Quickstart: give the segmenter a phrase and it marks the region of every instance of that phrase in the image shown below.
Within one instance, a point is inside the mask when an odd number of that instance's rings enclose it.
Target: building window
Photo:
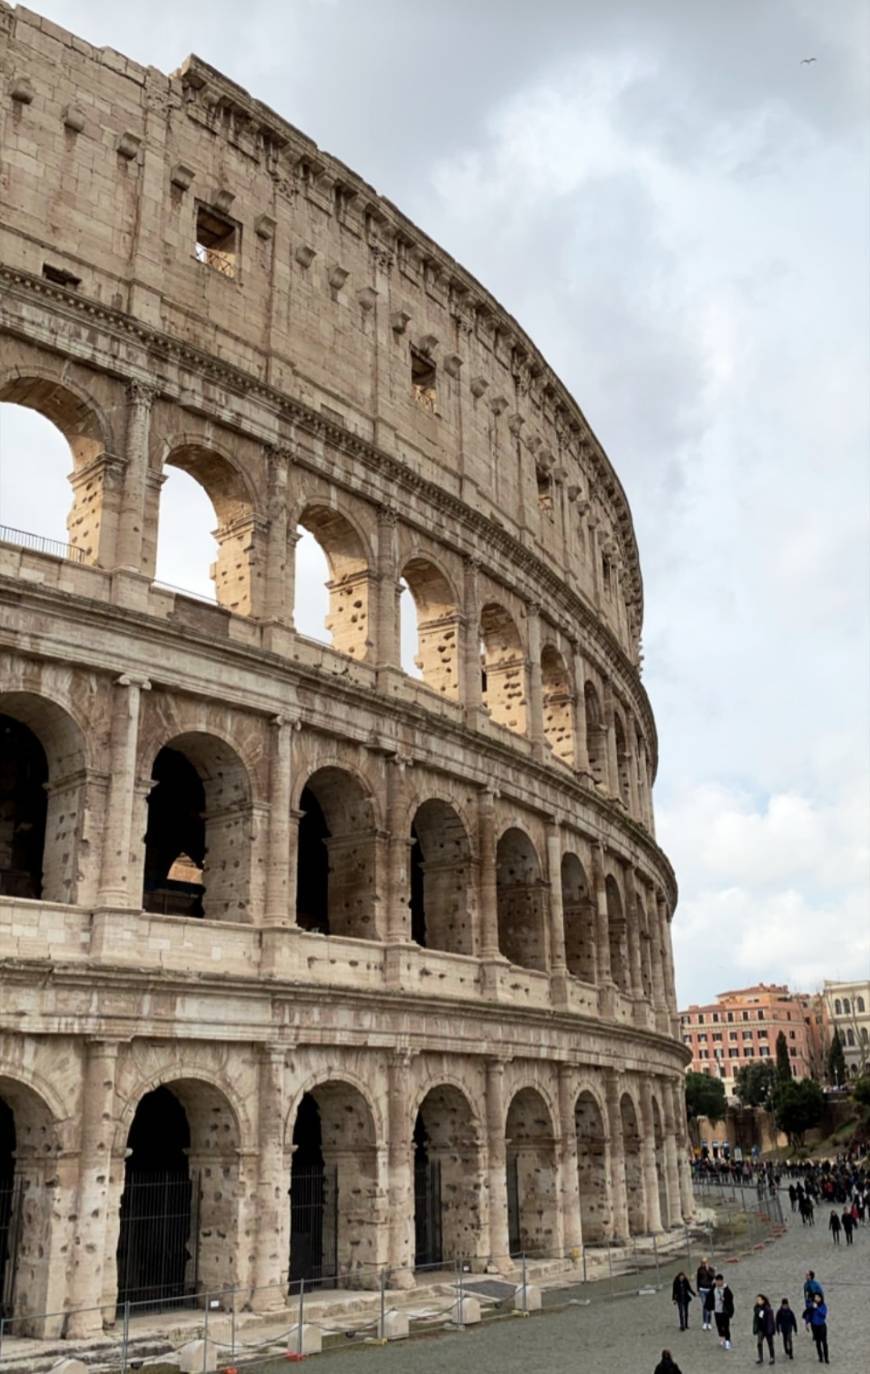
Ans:
[[[719,1012],[713,1012],[712,1019],[714,1023],[718,1023],[720,1019]]]
[[[430,357],[411,348],[411,376],[413,393],[418,403],[425,409],[434,414],[436,406],[436,365]]]
[[[855,1047],[855,1039],[854,1032],[852,1028],[848,1028],[846,1032],[847,1042],[847,1047]]]
[[[769,1057],[770,1053],[769,1046],[765,1045],[761,1045],[759,1048],[759,1057]]]
[[[766,1040],[768,1037],[768,1032],[766,1028],[762,1028],[757,1032],[758,1040]]]
[[[789,1051],[790,1057],[795,1058],[797,1057],[797,1051],[795,1047],[790,1047]]]
[[[739,1057],[739,1049],[735,1048],[729,1048],[728,1055],[730,1059],[734,1059]]]
[[[742,1010],[742,1017],[743,1021],[749,1021],[749,1012],[746,1010]]]
[[[712,1037],[714,1042],[721,1042],[723,1039],[723,1034],[720,1032],[714,1032]]]
[[[856,999],[856,1009],[858,1013],[865,1013],[865,1002],[863,996],[858,996]]]
[[[691,1044],[691,1037],[687,1035],[683,1035],[683,1043],[687,1045]]]
[[[237,272],[239,226],[203,205],[197,208],[196,225],[195,256],[197,260],[227,278],[236,278]]]
[[[732,1023],[734,1019],[734,1014],[730,1010],[727,1014],[727,1022]]]
[[[764,1010],[759,1009],[757,1013],[758,1020],[763,1020],[765,1016]]]
[[[870,1033],[868,1033],[867,1027],[861,1027],[861,1038],[862,1044],[868,1044],[868,1041],[870,1041]]]
[[[697,1023],[700,1025],[704,1024],[704,1015],[701,1013],[699,1013],[697,1019]]]
[[[701,1049],[698,1053],[699,1059],[704,1060],[709,1059],[709,1052],[705,1049]]]
[[[706,1043],[708,1038],[706,1032],[703,1032],[698,1034],[697,1038],[699,1043]]]
[[[738,1036],[738,1032],[732,1030],[729,1034],[729,1041],[737,1041],[739,1037]]]
[[[846,1015],[850,1014],[851,1009],[850,1000],[847,998],[843,998],[843,1013]]]
[[[834,1007],[835,1015],[840,1015],[842,1012],[842,1007],[841,1002],[839,998],[837,998],[834,1003]]]
[[[744,1041],[751,1041],[753,1037],[753,1033],[752,1030],[744,1030],[742,1033],[742,1037]]]
[[[553,516],[553,496],[552,481],[549,471],[536,465],[536,484],[539,510]]]
[[[789,1039],[793,1040],[797,1039],[794,1031],[789,1031]]]
[[[745,1056],[748,1058],[755,1058],[755,1053],[753,1046],[745,1046],[744,1049]]]

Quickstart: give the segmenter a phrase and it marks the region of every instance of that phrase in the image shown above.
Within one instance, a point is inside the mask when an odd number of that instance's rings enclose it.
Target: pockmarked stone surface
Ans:
[[[517,1253],[581,1258],[584,1244],[665,1231],[692,1214],[670,934],[676,880],[653,834],[656,728],[641,678],[642,587],[630,511],[614,469],[581,411],[525,333],[476,280],[370,186],[256,98],[194,56],[168,77],[0,0],[0,401],[39,410],[70,443],[68,544],[0,528],[0,1288],[16,1335],[91,1337],[127,1302],[156,1309],[209,1291],[219,1305],[281,1310],[290,1282],[412,1286],[416,1267],[467,1259],[498,1274]],[[155,582],[157,534],[172,470],[197,481],[214,507],[214,605]],[[318,541],[329,563],[329,646],[295,632],[295,548],[300,529]],[[406,586],[416,611],[419,677],[402,671],[399,602]],[[4,454],[4,483],[28,480],[28,454]]]

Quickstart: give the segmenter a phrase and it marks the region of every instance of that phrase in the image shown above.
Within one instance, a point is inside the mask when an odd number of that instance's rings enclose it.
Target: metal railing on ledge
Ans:
[[[29,531],[25,531],[0,524],[0,542],[12,543],[36,552],[84,564],[86,560],[85,550],[75,546],[48,538]]]

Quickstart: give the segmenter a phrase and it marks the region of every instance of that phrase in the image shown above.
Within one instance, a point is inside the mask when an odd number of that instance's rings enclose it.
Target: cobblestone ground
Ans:
[[[815,1347],[800,1321],[805,1270],[812,1267],[825,1289],[829,1310],[829,1344],[832,1366],[847,1374],[867,1374],[870,1369],[870,1225],[859,1229],[853,1247],[834,1246],[825,1227],[827,1213],[818,1208],[816,1227],[807,1229],[788,1213],[788,1233],[759,1253],[736,1264],[718,1263],[734,1293],[736,1309],[732,1330],[734,1349],[729,1354],[720,1349],[715,1332],[701,1332],[697,1301],[692,1304],[689,1332],[680,1333],[669,1289],[653,1296],[633,1296],[600,1301],[556,1313],[512,1318],[460,1332],[378,1348],[371,1347],[318,1357],[317,1367],[352,1374],[464,1374],[559,1374],[572,1370],[584,1374],[652,1374],[664,1347],[670,1348],[683,1374],[703,1374],[728,1368],[755,1368],[756,1348],[751,1332],[753,1303],[757,1292],[766,1293],[775,1309],[786,1295],[799,1318],[794,1362],[786,1360],[777,1337],[777,1367],[818,1369]]]

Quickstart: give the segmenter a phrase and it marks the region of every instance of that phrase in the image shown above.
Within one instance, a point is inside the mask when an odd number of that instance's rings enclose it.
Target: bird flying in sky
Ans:
[[[818,60],[814,57],[809,57],[811,58],[801,59],[800,65],[808,64],[816,62]]]

